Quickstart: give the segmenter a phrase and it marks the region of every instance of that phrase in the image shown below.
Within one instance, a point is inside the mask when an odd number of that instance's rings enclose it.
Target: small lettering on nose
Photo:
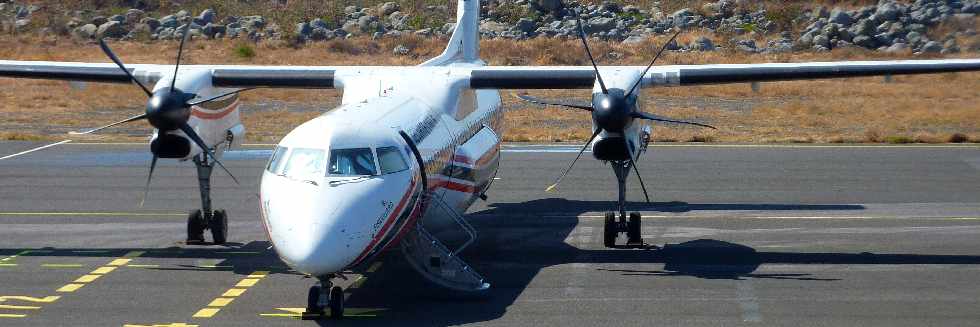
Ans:
[[[384,208],[382,214],[378,216],[376,222],[373,226],[373,230],[375,235],[379,233],[380,229],[384,223],[386,217],[390,214],[394,204],[393,202],[382,200],[381,203]]]

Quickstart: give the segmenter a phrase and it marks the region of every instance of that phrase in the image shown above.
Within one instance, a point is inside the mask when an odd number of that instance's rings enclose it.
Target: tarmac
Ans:
[[[393,325],[596,326],[735,326],[739,325],[794,326],[980,326],[980,147],[973,145],[876,146],[828,145],[654,145],[638,162],[652,202],[645,202],[635,175],[629,178],[630,209],[644,214],[643,236],[651,249],[609,249],[602,247],[602,213],[614,209],[616,181],[610,168],[586,155],[553,194],[543,191],[577,152],[576,145],[504,145],[500,170],[485,202],[479,201],[465,215],[480,232],[478,240],[461,255],[493,285],[488,295],[474,296],[446,292],[424,282],[395,251],[385,254],[362,274],[353,274],[339,284],[346,288],[347,316],[343,319],[300,320],[311,279],[290,270],[275,255],[258,218],[258,179],[272,146],[255,144],[227,154],[223,161],[243,184],[237,186],[221,170],[215,170],[214,204],[230,211],[229,245],[184,245],[186,212],[199,206],[196,174],[190,162],[161,161],[144,207],[139,207],[151,155],[146,144],[87,144],[69,143],[0,161],[0,326],[389,326]],[[43,145],[30,142],[0,142],[0,157]]]

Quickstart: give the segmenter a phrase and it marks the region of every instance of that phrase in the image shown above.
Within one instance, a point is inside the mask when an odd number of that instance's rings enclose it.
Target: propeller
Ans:
[[[603,131],[600,129],[596,129],[596,130],[585,144],[576,157],[570,164],[569,166],[564,169],[560,175],[553,184],[546,188],[546,192],[551,192],[556,189],[561,181],[567,174],[572,168],[595,138]]]
[[[148,123],[162,133],[180,130],[212,160],[233,179],[236,184],[240,184],[238,180],[217,158],[215,154],[198,134],[188,123],[191,113],[191,107],[203,104],[245,91],[252,88],[240,89],[200,100],[196,94],[189,93],[176,88],[176,82],[185,44],[189,38],[190,32],[190,23],[184,25],[184,28],[178,51],[173,75],[168,87],[159,88],[154,92],[133,76],[131,72],[106,43],[102,38],[98,41],[101,49],[129,78],[132,82],[139,86],[148,97],[145,112],[135,116],[97,128],[81,132],[71,132],[72,135],[82,135],[95,133],[115,126],[146,119]],[[153,174],[159,157],[154,153],[152,160],[144,192],[143,200],[140,204],[141,208],[148,194]]]

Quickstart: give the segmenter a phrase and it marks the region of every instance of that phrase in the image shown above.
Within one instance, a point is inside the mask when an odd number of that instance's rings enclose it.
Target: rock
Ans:
[[[394,2],[386,2],[380,6],[380,14],[383,16],[387,16],[391,14],[400,10],[400,6],[398,3]]]
[[[241,24],[242,28],[252,31],[257,31],[262,29],[266,27],[266,21],[264,17],[260,16],[244,16],[239,19],[239,23]]]
[[[698,51],[713,51],[716,49],[713,43],[709,38],[702,36],[695,40],[691,48]]]
[[[32,21],[28,18],[21,18],[23,19],[19,19],[15,20],[14,25],[16,31],[20,31],[21,32],[26,30],[29,26],[31,22]]]
[[[745,39],[736,41],[735,49],[741,51],[745,52],[754,53],[758,51],[755,41],[750,39]]]
[[[329,29],[329,27],[327,23],[320,18],[318,18],[311,20],[309,24],[313,29],[320,28],[325,29]]]
[[[873,49],[877,47],[876,41],[873,37],[865,35],[858,35],[853,38],[853,43],[864,48]]]
[[[879,4],[874,14],[880,19],[884,21],[896,21],[898,18],[901,12],[899,8],[895,3],[891,2],[878,3]]]
[[[829,22],[839,24],[846,27],[852,24],[851,16],[845,11],[840,9],[835,8],[830,15]]]
[[[909,51],[910,47],[905,43],[895,43],[883,50],[883,52],[895,54],[905,53]]]
[[[356,21],[346,21],[343,25],[341,29],[345,31],[344,35],[358,33],[360,33],[360,30]]]
[[[227,34],[227,28],[225,25],[221,25],[209,23],[202,28],[202,34],[210,38],[217,38],[220,33],[222,35]]]
[[[119,38],[124,36],[129,33],[120,22],[116,21],[110,21],[98,27],[96,34],[96,37],[101,38]]]
[[[73,35],[78,38],[85,39],[89,39],[94,38],[98,30],[97,26],[93,24],[87,24],[77,28],[73,30]]]
[[[938,42],[934,41],[930,41],[921,47],[920,51],[923,53],[939,53],[943,50],[943,46]]]
[[[520,18],[514,27],[519,31],[530,34],[532,32],[537,28],[536,24],[534,21],[527,18]]]
[[[643,42],[647,40],[648,38],[647,36],[639,35],[628,36],[625,40],[622,41],[623,44],[638,44]]]
[[[323,27],[317,27],[313,28],[309,36],[310,39],[314,41],[322,41],[331,39],[334,37],[334,33],[328,29]]]
[[[344,12],[346,15],[350,15],[354,13],[359,11],[359,9],[357,6],[351,5],[352,6],[347,6],[344,8]]]
[[[159,21],[161,27],[168,28],[175,28],[180,25],[178,22],[176,17],[172,15],[162,17]]]
[[[130,22],[141,22],[145,15],[145,12],[139,9],[129,9],[125,14],[125,21]]]
[[[852,26],[849,30],[855,37],[860,36],[871,36],[876,31],[876,27],[873,20],[869,19],[862,19]]]
[[[106,17],[102,16],[96,16],[92,18],[91,23],[97,26],[100,26],[108,22],[108,19]]]
[[[190,15],[188,11],[184,10],[181,10],[176,13],[173,15],[177,18],[182,19],[186,18]]]
[[[823,35],[816,35],[813,39],[813,45],[814,47],[818,46],[823,47],[829,49],[831,48],[830,40],[827,36]]]
[[[558,13],[563,7],[562,0],[535,0],[534,2],[539,9],[543,11],[554,13]]]
[[[590,34],[602,32],[606,32],[616,27],[616,19],[608,17],[599,17],[589,20],[585,25],[586,33]]]
[[[175,28],[165,27],[161,27],[161,30],[157,32],[158,38],[158,39],[165,40],[171,39],[173,38],[176,31]]]
[[[366,33],[371,33],[380,30],[380,25],[378,22],[378,17],[374,16],[367,15],[360,17],[357,21],[357,25],[360,31]]]
[[[202,25],[206,25],[214,22],[216,17],[216,13],[215,10],[211,9],[206,9],[199,14],[197,18],[200,22],[199,24]]]
[[[153,18],[149,17],[146,17],[140,20],[140,24],[144,24],[148,26],[149,27],[151,31],[156,31],[161,25],[161,23],[157,20]]]
[[[404,45],[397,45],[393,50],[394,55],[403,56],[408,55],[411,51],[409,48]]]
[[[305,37],[309,35],[312,31],[312,27],[309,23],[305,22],[300,22],[302,23],[297,23],[295,31],[294,31],[296,35],[302,36]]]
[[[906,39],[910,44],[914,45],[918,45],[922,40],[922,36],[919,32],[913,31],[911,32],[910,32],[906,35]]]
[[[960,49],[955,38],[950,38],[945,42],[943,46],[943,50],[940,52],[943,54],[959,53]]]
[[[122,15],[117,14],[117,15],[110,16],[108,19],[110,21],[116,21],[122,23],[126,23],[126,17]]]

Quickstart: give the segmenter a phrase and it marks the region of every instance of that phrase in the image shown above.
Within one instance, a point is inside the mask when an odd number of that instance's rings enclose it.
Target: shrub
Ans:
[[[946,142],[953,143],[964,143],[969,141],[969,139],[967,135],[960,133],[955,133],[951,135],[950,135]]]
[[[250,59],[256,57],[256,50],[250,44],[243,42],[236,44],[233,49],[233,53],[236,57],[244,59]]]

